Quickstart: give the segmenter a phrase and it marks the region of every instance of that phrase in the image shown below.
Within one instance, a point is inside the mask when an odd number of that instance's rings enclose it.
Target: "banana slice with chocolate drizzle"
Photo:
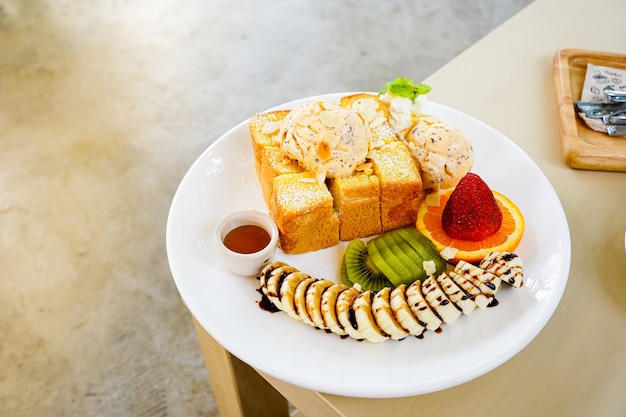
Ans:
[[[336,284],[326,289],[322,294],[321,307],[322,316],[327,327],[330,331],[341,336],[347,336],[347,332],[339,322],[337,314],[337,300],[339,296],[343,291],[348,290],[348,287],[342,284]]]
[[[372,301],[374,297],[374,293],[370,290],[361,293],[355,298],[353,306],[355,319],[357,325],[356,328],[359,333],[367,340],[374,343],[381,342],[389,338],[389,335],[383,332],[376,321],[373,314],[372,307]]]
[[[393,313],[398,323],[412,335],[421,338],[426,328],[425,324],[417,319],[407,301],[406,288],[406,284],[402,284],[390,291],[390,305]]]
[[[305,295],[305,303],[308,316],[313,323],[313,325],[321,329],[328,329],[329,327],[326,323],[323,316],[322,307],[321,309],[322,295],[327,289],[335,284],[334,282],[326,279],[319,279],[312,283],[308,288]]]
[[[280,305],[276,305],[291,317],[299,320],[300,319],[295,310],[294,298],[295,296],[295,290],[300,282],[309,277],[309,275],[303,272],[291,272],[282,282],[280,293]]]
[[[493,299],[496,293],[500,288],[501,284],[501,280],[498,276],[465,261],[461,260],[457,264],[454,271],[466,277],[484,293],[484,294]]]
[[[381,330],[394,340],[400,340],[411,334],[410,332],[401,325],[392,310],[390,297],[391,291],[389,287],[385,287],[375,294],[372,300],[372,310],[374,318]]]
[[[474,301],[473,297],[464,292],[464,290],[452,280],[448,274],[442,272],[436,279],[443,291],[456,306],[459,307],[463,314],[467,315],[471,313],[477,306]]]
[[[417,319],[423,324],[427,330],[436,331],[440,329],[443,322],[426,300],[423,294],[422,283],[421,281],[416,281],[407,287],[406,292],[407,301],[411,310]]]
[[[354,309],[353,308],[354,301],[360,293],[356,288],[352,287],[347,290],[342,292],[337,299],[336,310],[339,323],[345,331],[347,335],[355,339],[360,340],[364,339],[361,333],[357,330],[357,326]]]
[[[480,262],[479,267],[501,278],[502,281],[514,287],[518,288],[523,285],[523,264],[521,258],[517,255],[513,253],[503,252],[493,252],[489,254]]]

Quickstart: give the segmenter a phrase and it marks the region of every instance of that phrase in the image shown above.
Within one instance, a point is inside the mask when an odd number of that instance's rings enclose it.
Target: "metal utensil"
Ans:
[[[621,103],[626,102],[626,91],[623,91],[615,89],[611,87],[605,87],[603,91],[606,97],[608,97],[612,102],[616,102]]]
[[[603,123],[606,125],[615,125],[626,126],[626,116],[624,115],[618,115],[616,116],[606,116],[602,118]]]
[[[626,125],[610,125],[606,127],[607,131],[608,136],[626,136]]]
[[[626,102],[615,102],[605,103],[591,102],[577,101],[576,106],[577,110],[582,113],[586,116],[590,118],[600,118],[614,116],[624,113],[626,113]]]

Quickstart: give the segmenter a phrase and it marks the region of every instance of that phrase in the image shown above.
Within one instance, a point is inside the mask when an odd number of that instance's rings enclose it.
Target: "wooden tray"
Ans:
[[[588,63],[626,70],[626,55],[604,52],[565,48],[558,51],[554,57],[553,71],[559,108],[558,109],[561,131],[561,146],[566,164],[573,168],[593,170],[616,171],[626,172],[626,137],[612,137],[605,133],[595,131],[587,127],[577,115],[574,103],[580,99]]]

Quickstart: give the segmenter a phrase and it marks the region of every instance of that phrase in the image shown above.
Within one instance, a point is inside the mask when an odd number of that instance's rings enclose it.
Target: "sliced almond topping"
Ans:
[[[317,135],[320,133],[320,126],[321,128],[319,121],[317,121],[307,126],[307,129]]]
[[[368,162],[361,164],[356,167],[356,170],[361,171],[365,171],[371,169],[372,169],[372,164],[371,162]]]
[[[458,249],[450,247],[445,247],[440,253],[441,256],[446,260],[448,260],[453,259],[458,251]]]
[[[338,135],[333,134],[329,132],[326,131],[322,133],[321,140],[324,141],[328,142],[328,143],[332,149],[336,148],[340,141],[341,137]]]
[[[331,151],[332,149],[330,145],[327,141],[323,140],[318,141],[317,150],[318,154],[320,157],[321,161],[325,161],[331,158]]]
[[[332,127],[337,126],[342,123],[342,118],[336,112],[330,111],[324,111],[320,113],[320,119],[322,123],[328,127]]]
[[[356,103],[358,107],[374,109],[378,109],[379,105],[378,101],[374,99],[358,99]]]
[[[300,179],[301,182],[309,183],[313,183],[317,181],[315,172],[310,171],[306,171],[302,173]]]
[[[427,261],[423,261],[423,268],[426,273],[428,276],[433,275],[436,271],[436,265],[434,261],[432,260],[425,260]]]
[[[297,120],[297,124],[301,126],[308,126],[315,122],[318,118],[318,116],[316,115],[304,115],[304,116]]]
[[[299,136],[307,140],[308,142],[313,143],[315,140],[319,132],[313,129],[309,126],[308,128],[301,129],[299,132]]]
[[[370,162],[366,162],[357,166],[355,170],[359,172],[363,172],[366,175],[371,176],[373,173],[372,163]]]
[[[369,108],[363,108],[358,112],[362,114],[364,119],[369,122],[373,121],[377,117],[377,113],[375,109]]]
[[[383,124],[386,119],[383,117],[375,117],[370,123],[370,127],[373,128],[377,127]]]
[[[271,121],[266,123],[265,123],[262,128],[262,133],[267,134],[271,134],[279,130],[281,125],[281,121]]]
[[[320,102],[319,104],[322,109],[327,110],[336,110],[341,108],[340,104],[337,102],[332,102],[329,101],[325,102]]]
[[[435,192],[436,193],[427,194],[425,198],[425,202],[427,206],[430,206],[439,207],[440,205],[441,198],[439,193]]]

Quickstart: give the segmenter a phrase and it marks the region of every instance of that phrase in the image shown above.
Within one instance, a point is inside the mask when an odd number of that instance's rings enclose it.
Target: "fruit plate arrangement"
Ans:
[[[212,240],[213,231],[220,219],[233,211],[251,209],[267,212],[255,171],[247,120],[233,128],[213,143],[193,164],[183,179],[173,199],[167,223],[166,238],[167,254],[174,281],[186,305],[202,326],[227,350],[256,369],[282,380],[306,388],[337,395],[374,398],[400,397],[438,391],[469,381],[503,364],[530,343],[541,331],[560,302],[569,274],[571,247],[568,225],[560,201],[549,181],[534,162],[513,142],[489,126],[459,111],[431,102],[429,106],[430,113],[463,129],[473,144],[475,156],[473,171],[482,177],[491,188],[507,195],[522,211],[526,224],[525,234],[516,252],[524,261],[524,285],[521,289],[503,288],[498,294],[499,306],[482,310],[461,318],[438,333],[428,332],[423,339],[412,337],[375,344],[337,336],[304,324],[281,312],[272,314],[259,308],[259,280],[233,275],[221,263]],[[348,241],[337,246],[301,255],[286,255],[279,250],[273,260],[285,262],[312,276],[339,281],[339,268]],[[302,99],[275,107],[285,109],[312,100],[335,100],[350,93],[339,93]]]

